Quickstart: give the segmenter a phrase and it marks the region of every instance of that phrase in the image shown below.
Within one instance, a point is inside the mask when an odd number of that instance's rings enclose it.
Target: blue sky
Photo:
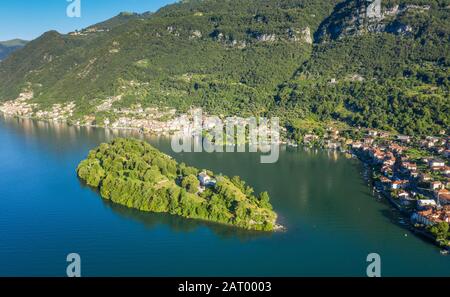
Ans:
[[[18,38],[29,40],[36,38],[46,31],[53,30],[63,33],[67,33],[76,29],[80,29],[112,17],[123,11],[138,12],[155,11],[168,4],[178,2],[175,0],[79,0],[81,4],[81,18],[69,18],[66,14],[66,9],[69,4],[68,0],[0,0],[0,41],[2,41]]]

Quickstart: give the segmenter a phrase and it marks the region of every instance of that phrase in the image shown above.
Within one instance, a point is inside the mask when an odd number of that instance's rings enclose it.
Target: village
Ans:
[[[450,138],[446,131],[441,131],[438,136],[431,136],[415,137],[371,129],[361,128],[340,129],[330,126],[322,136],[309,130],[302,138],[302,145],[309,148],[322,148],[332,151],[339,151],[359,159],[371,170],[374,190],[387,200],[404,215],[408,217],[413,231],[431,239],[436,240],[430,232],[433,226],[450,223]],[[300,145],[294,141],[289,139],[288,146],[295,147]],[[448,240],[444,244],[449,245]]]
[[[394,136],[386,133],[373,130],[369,130],[367,134],[363,139],[353,142],[350,146],[350,151],[365,163],[372,167],[375,190],[385,197],[404,214],[409,216],[415,229],[427,235],[429,227],[442,223],[450,223],[450,167],[448,163],[450,155],[450,138],[443,133],[441,137],[430,136],[422,138],[414,138],[409,136],[399,135]]]
[[[114,105],[122,100],[122,95],[110,97],[100,102],[95,108],[95,112],[89,115],[75,115],[77,106],[74,102],[70,102],[62,104],[54,104],[48,108],[43,109],[36,103],[32,103],[33,92],[24,90],[17,99],[6,102],[0,105],[0,112],[8,116],[33,119],[52,122],[65,123],[80,127],[99,127],[116,130],[136,130],[143,134],[152,134],[162,136],[169,136],[181,131],[185,136],[204,136],[210,138],[214,138],[213,135],[217,130],[232,127],[238,129],[253,126],[254,130],[246,134],[244,139],[213,139],[216,144],[235,143],[240,144],[249,143],[255,145],[261,143],[265,145],[272,143],[281,144],[286,142],[281,140],[279,133],[274,133],[269,122],[256,123],[256,119],[251,118],[229,117],[222,119],[216,116],[207,114],[200,108],[191,107],[188,111],[181,113],[172,108],[144,107],[140,104],[135,104],[128,107],[118,107]],[[279,127],[282,133],[286,132],[285,127]],[[269,136],[257,140],[258,135]]]

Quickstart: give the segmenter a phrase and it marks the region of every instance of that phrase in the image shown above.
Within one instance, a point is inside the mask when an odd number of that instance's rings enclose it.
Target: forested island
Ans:
[[[273,211],[267,191],[254,196],[254,190],[238,177],[231,178],[221,175],[217,175],[210,171],[198,169],[176,161],[145,142],[131,139],[118,138],[108,144],[104,143],[90,152],[87,158],[80,163],[77,169],[77,176],[89,186],[98,189],[103,198],[127,207],[149,212],[167,213],[193,219],[199,219],[238,227],[250,230],[267,231],[272,231],[278,228],[276,224],[277,214]]]

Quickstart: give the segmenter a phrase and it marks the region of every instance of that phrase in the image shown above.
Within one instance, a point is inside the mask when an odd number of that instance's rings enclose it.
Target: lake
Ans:
[[[66,257],[69,253],[78,253],[81,257],[82,276],[366,276],[366,258],[369,253],[378,253],[381,257],[382,276],[450,276],[450,257],[441,255],[438,248],[413,234],[400,224],[401,217],[387,202],[376,197],[363,177],[364,167],[358,160],[347,158],[342,154],[319,150],[307,150],[300,148],[282,148],[279,161],[274,164],[260,164],[258,154],[246,153],[172,153],[168,137],[146,137],[147,141],[178,160],[197,167],[210,169],[230,176],[239,175],[258,192],[268,191],[281,223],[288,229],[284,232],[272,233],[249,232],[233,228],[161,214],[143,213],[112,204],[101,199],[97,193],[78,181],[75,171],[78,163],[87,156],[88,150],[117,136],[131,136],[142,138],[138,133],[90,128],[80,128],[0,116],[0,276],[65,276],[67,264]]]

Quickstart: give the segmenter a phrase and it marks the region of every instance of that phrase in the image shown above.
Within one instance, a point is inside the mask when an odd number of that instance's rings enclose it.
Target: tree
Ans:
[[[444,246],[448,244],[449,236],[450,236],[449,231],[449,224],[445,222],[441,222],[435,225],[430,228],[430,232],[436,237],[436,241],[438,241],[441,245],[445,245]]]
[[[260,207],[272,210],[272,205],[270,203],[270,197],[268,193],[269,192],[262,192],[259,197],[260,205]]]
[[[193,193],[193,194],[198,192],[198,188],[200,187],[200,183],[197,177],[193,175],[189,175],[182,179],[182,187],[184,187],[189,193]]]

